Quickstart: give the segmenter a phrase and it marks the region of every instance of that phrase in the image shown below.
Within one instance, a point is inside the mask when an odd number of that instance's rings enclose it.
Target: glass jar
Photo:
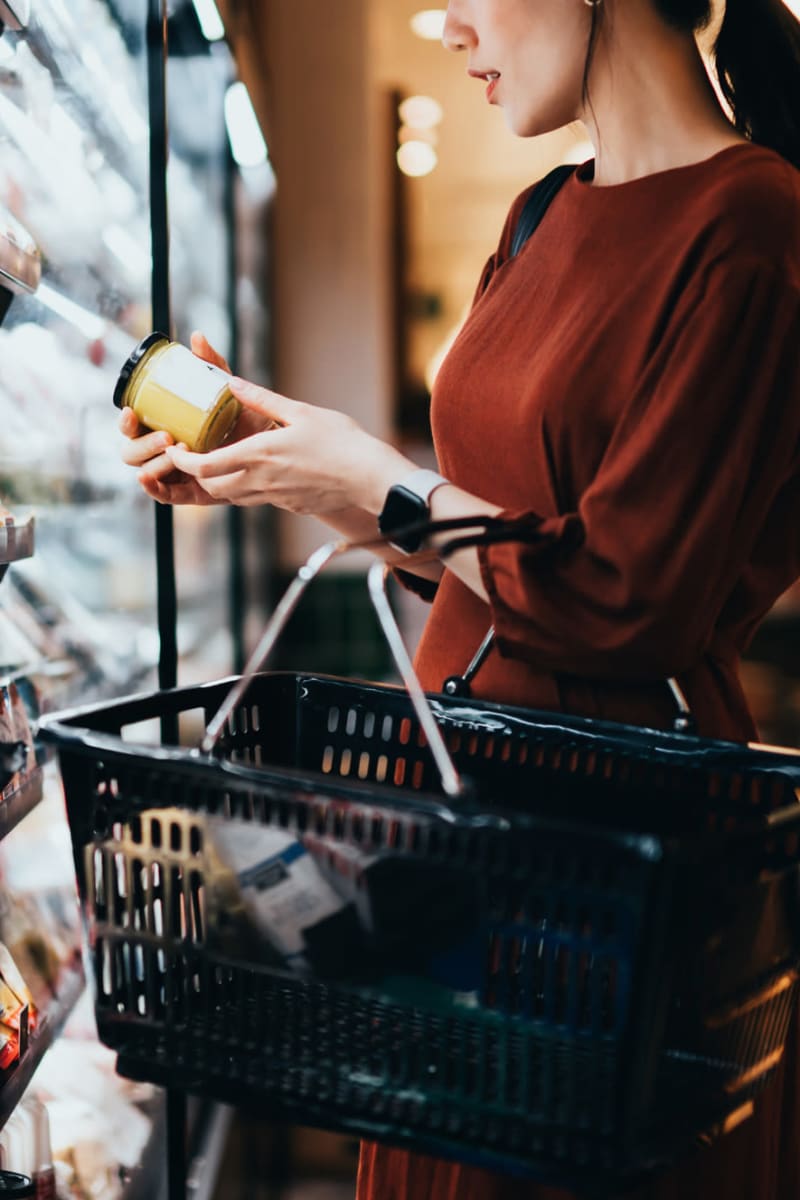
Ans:
[[[204,452],[218,447],[230,433],[241,411],[241,406],[230,390],[228,374],[217,366],[207,363],[162,333],[154,332],[142,340],[123,365],[114,393],[114,402],[119,408],[130,407],[143,427],[152,431],[164,431],[193,451]]]

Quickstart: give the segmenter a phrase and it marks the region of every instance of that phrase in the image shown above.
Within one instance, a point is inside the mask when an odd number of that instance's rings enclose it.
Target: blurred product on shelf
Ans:
[[[15,992],[21,987],[41,1015],[59,1000],[65,980],[72,978],[80,959],[80,916],[77,904],[68,833],[61,817],[62,803],[54,772],[46,773],[45,797],[15,830],[13,839],[0,842],[0,971]]]
[[[16,1051],[14,1062],[27,1052],[29,1036],[35,1032],[38,1022],[38,1010],[29,986],[25,981],[7,946],[0,942],[0,1031],[9,1041]]]
[[[94,1023],[91,998],[87,991],[82,998],[61,1037],[46,1056],[33,1079],[28,1095],[34,1096],[47,1113],[58,1200],[123,1200],[126,1181],[143,1167],[162,1169],[160,1160],[147,1164],[147,1150],[161,1116],[160,1102],[153,1086],[126,1081],[115,1073],[115,1054],[98,1043]]]
[[[15,681],[11,680],[4,684],[0,684],[0,802],[10,796],[37,767],[36,754],[30,720],[21,692]]]
[[[46,1108],[35,1096],[27,1096],[17,1107],[0,1133],[0,1164],[5,1168],[22,1171],[31,1178],[34,1188],[30,1194],[37,1200],[57,1200],[56,1181],[51,1146],[49,1117]]]

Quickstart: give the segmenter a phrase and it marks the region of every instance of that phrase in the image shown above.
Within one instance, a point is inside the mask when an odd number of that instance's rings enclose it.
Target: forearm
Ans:
[[[496,516],[503,510],[451,484],[436,489],[431,497],[431,519],[437,521],[472,516]],[[482,580],[477,550],[473,547],[449,554],[444,565],[481,599],[488,603],[489,597]],[[432,549],[440,549],[455,538],[469,536],[470,530],[466,529],[455,534],[451,533],[438,534],[428,540]],[[476,532],[482,528],[476,525]]]

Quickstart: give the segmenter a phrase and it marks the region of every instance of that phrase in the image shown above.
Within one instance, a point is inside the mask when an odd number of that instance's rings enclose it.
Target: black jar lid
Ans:
[[[34,1182],[28,1177],[14,1172],[0,1171],[0,1197],[36,1197],[36,1188]]]
[[[166,334],[154,332],[147,335],[135,348],[131,353],[120,371],[119,377],[113,395],[114,404],[121,409],[124,405],[124,394],[135,368],[150,349],[161,341],[170,341]]]

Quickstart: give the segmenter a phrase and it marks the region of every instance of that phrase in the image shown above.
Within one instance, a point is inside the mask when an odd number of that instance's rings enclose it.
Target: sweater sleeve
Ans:
[[[712,263],[683,293],[616,425],[597,473],[572,512],[542,519],[535,512],[507,512],[503,515],[516,523],[521,540],[480,549],[479,558],[501,655],[529,660],[544,669],[589,677],[646,678],[676,675],[694,665],[711,645],[717,617],[757,542],[779,490],[800,468],[800,296],[772,266],[739,261]],[[798,538],[799,511],[787,531],[787,552]]]

